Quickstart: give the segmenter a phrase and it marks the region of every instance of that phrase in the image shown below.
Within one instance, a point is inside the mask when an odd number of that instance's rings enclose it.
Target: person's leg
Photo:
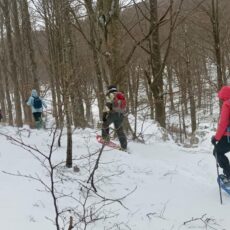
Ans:
[[[42,112],[40,112],[39,117],[39,125],[41,129],[43,126]]]
[[[113,115],[112,113],[108,113],[106,120],[103,121],[102,126],[102,138],[107,141],[111,140],[110,139],[109,132],[109,127],[111,123],[112,123],[114,118],[113,119]]]
[[[116,132],[118,136],[119,141],[121,146],[121,148],[126,150],[127,148],[127,139],[123,129],[123,122],[124,118],[123,114],[116,113],[116,119],[114,120],[114,124]]]
[[[36,121],[34,122],[39,121],[38,113],[36,112],[33,113],[34,121]]]
[[[218,143],[215,148],[216,153],[217,157],[217,161],[219,165],[223,170],[223,172],[229,179],[230,177],[230,165],[229,160],[225,155],[226,153],[230,151],[230,143],[228,143],[227,137],[223,137]]]
[[[228,158],[225,156],[225,153],[221,152],[218,154],[217,155],[217,160],[219,164],[219,166],[223,169],[223,173],[230,179],[230,166]]]
[[[33,114],[35,122],[35,127],[38,129],[40,129],[42,125],[41,116],[41,112],[37,112],[33,113]]]

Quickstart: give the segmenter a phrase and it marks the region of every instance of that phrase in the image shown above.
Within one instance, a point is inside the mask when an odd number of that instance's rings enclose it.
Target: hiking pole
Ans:
[[[222,194],[220,185],[219,180],[219,165],[217,159],[217,157],[216,146],[214,146],[213,154],[215,157],[216,161],[217,175],[219,188],[220,200],[221,205],[223,203],[222,200]]]

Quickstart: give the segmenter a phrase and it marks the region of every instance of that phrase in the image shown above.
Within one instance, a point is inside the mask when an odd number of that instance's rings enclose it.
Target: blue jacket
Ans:
[[[36,109],[35,109],[33,105],[34,99],[34,97],[38,97],[38,96],[37,92],[34,88],[31,93],[31,95],[27,101],[27,105],[31,106],[32,110],[32,113],[39,112],[43,112],[43,108],[44,107],[47,108],[47,106],[43,99],[40,97],[39,98],[41,99],[42,103],[43,106],[42,108]]]

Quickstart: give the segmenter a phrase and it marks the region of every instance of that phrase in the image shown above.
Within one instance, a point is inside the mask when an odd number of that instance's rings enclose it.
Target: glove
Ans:
[[[214,137],[216,136],[212,136],[211,141],[211,143],[215,146],[217,142],[216,138]]]
[[[102,119],[103,123],[104,122],[107,120],[108,113],[107,112],[103,112]]]

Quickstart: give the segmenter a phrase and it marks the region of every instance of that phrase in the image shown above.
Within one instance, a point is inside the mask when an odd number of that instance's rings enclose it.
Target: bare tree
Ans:
[[[47,217],[54,225],[57,230],[68,229],[68,230],[75,229],[82,229],[86,230],[91,224],[95,224],[95,222],[112,218],[116,215],[106,211],[106,207],[116,203],[127,210],[122,201],[135,191],[136,187],[134,189],[122,196],[117,198],[110,198],[95,191],[95,185],[100,182],[93,181],[89,186],[81,180],[79,180],[76,174],[80,169],[75,166],[75,171],[71,174],[65,172],[63,169],[65,162],[54,160],[53,155],[56,149],[55,144],[58,132],[56,128],[51,134],[51,142],[48,151],[43,151],[36,147],[26,143],[20,136],[16,137],[13,137],[3,133],[0,133],[0,135],[4,136],[15,145],[19,146],[29,152],[35,160],[39,162],[47,177],[43,177],[37,173],[33,174],[24,174],[20,172],[14,173],[5,171],[1,171],[8,175],[20,177],[38,182],[50,196],[53,202],[54,214],[54,219]],[[84,165],[81,167],[87,167],[89,171],[91,168],[91,164],[95,164],[89,178],[94,178],[96,170],[99,166],[100,157],[103,151],[102,147],[97,158],[98,151],[85,156],[81,159],[89,158],[90,162],[86,163],[89,165]],[[71,192],[63,188],[65,187],[67,182],[75,192]],[[65,205],[64,199],[70,200],[72,205]],[[109,176],[110,179],[116,175],[113,172],[113,175]],[[105,180],[103,174],[101,180],[101,181]],[[118,176],[122,174],[117,171]],[[63,187],[63,182],[65,182],[65,186]],[[97,157],[96,163],[94,158]]]
[[[222,62],[221,45],[220,38],[221,30],[220,32],[219,19],[219,1],[217,0],[211,0],[211,5],[207,4],[203,4],[200,6],[202,10],[208,17],[211,24],[213,40],[213,44],[215,60],[217,68],[217,89],[220,90],[221,86],[222,88],[223,83]]]

